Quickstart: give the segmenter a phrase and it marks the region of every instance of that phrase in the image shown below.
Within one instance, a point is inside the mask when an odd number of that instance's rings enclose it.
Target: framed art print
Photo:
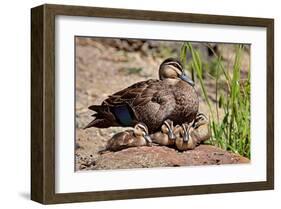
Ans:
[[[147,11],[58,5],[43,5],[31,9],[31,94],[31,124],[32,128],[31,147],[31,199],[44,204],[170,196],[274,189],[274,19]]]

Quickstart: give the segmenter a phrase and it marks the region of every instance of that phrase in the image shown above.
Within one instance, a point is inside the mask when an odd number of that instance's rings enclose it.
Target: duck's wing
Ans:
[[[158,80],[150,79],[150,80],[138,82],[129,87],[118,92],[110,96],[105,100],[103,101],[101,105],[93,105],[88,108],[96,112],[96,113],[92,116],[96,118],[84,128],[94,127],[105,128],[112,126],[133,126],[138,120],[134,110],[135,107],[146,104],[151,101],[154,93],[156,92],[152,90],[156,88],[154,84],[158,82]]]
[[[142,103],[149,102],[149,99],[151,99],[152,94],[151,90],[154,89],[155,83],[158,83],[158,80],[153,79],[149,79],[149,80],[138,82],[122,90],[111,95],[105,100],[103,101],[102,105],[107,106],[116,106],[124,104],[128,104],[131,106],[136,106],[141,104]]]
[[[111,110],[114,114],[118,122],[122,124],[127,124],[128,121],[132,121],[131,118],[137,122],[142,122],[146,124],[149,128],[149,132],[153,132],[161,126],[163,121],[167,119],[171,115],[175,108],[175,100],[173,92],[170,84],[166,82],[159,80],[155,80],[151,79],[144,82],[140,82],[133,85],[122,91],[118,92],[111,96],[103,102],[102,106],[110,106]]]
[[[174,96],[169,90],[166,84],[159,80],[151,80],[146,81],[137,83],[130,87],[111,96],[106,100],[104,101],[103,105],[110,106],[116,117],[119,122],[121,121],[122,124],[126,123],[131,120],[129,116],[139,122],[143,122],[148,125],[150,131],[154,129],[163,124],[162,123],[171,113],[174,109]]]

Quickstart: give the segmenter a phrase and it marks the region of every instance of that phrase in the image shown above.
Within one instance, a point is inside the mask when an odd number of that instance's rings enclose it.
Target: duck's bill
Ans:
[[[174,135],[173,131],[169,130],[168,135],[168,136],[171,140],[175,140],[176,138],[175,133]]]
[[[185,133],[183,136],[183,142],[187,143],[189,140],[189,135]]]
[[[192,86],[194,86],[194,81],[193,83],[192,79],[190,79],[187,75],[183,74],[181,76],[180,74],[180,79],[188,83]]]
[[[152,143],[152,140],[150,136],[149,135],[145,135],[144,137],[145,139],[148,143]]]

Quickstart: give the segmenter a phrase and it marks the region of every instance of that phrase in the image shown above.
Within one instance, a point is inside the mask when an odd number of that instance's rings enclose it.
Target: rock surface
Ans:
[[[165,167],[193,166],[198,165],[213,165],[228,164],[249,163],[250,161],[246,158],[239,155],[228,152],[218,148],[214,146],[206,145],[201,145],[192,150],[187,151],[183,152],[180,152],[172,148],[162,146],[142,147],[137,147],[125,149],[117,152],[107,152],[101,155],[95,160],[84,165],[84,170],[116,169],[137,168]]]

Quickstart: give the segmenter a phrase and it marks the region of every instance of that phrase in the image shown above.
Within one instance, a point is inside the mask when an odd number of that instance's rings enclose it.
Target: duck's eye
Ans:
[[[136,127],[136,129],[140,130],[139,131],[147,133],[148,132],[145,126],[146,125],[141,124],[137,124]]]
[[[162,128],[161,128],[163,133],[168,133],[169,131],[168,127],[165,125],[163,125]]]
[[[169,64],[176,68],[180,70],[181,72],[182,70],[182,68],[180,64],[176,63],[171,63]]]
[[[141,128],[140,130],[144,136],[145,134],[146,136],[147,132],[145,129]]]

